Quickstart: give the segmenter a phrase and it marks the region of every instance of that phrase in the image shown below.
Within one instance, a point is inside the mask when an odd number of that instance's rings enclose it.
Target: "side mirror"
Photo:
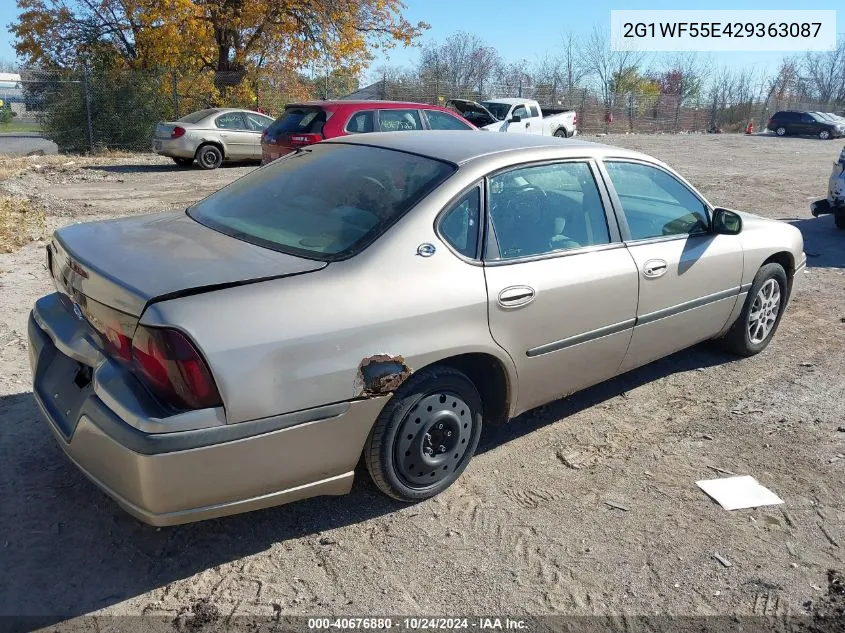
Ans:
[[[740,216],[735,212],[722,208],[718,208],[714,210],[713,224],[714,232],[718,234],[733,235],[739,234],[742,229],[742,221]]]
[[[514,123],[522,122],[521,121],[521,116],[519,115],[513,115],[509,121],[509,122]]]

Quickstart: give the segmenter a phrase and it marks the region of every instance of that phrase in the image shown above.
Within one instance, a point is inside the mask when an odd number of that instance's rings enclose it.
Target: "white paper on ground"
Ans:
[[[751,508],[760,506],[782,504],[783,500],[770,490],[759,484],[756,479],[750,476],[737,476],[708,480],[696,481],[697,485],[707,494],[727,510]]]

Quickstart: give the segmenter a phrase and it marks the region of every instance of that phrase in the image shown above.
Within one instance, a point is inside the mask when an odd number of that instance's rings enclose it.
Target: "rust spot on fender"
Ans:
[[[393,393],[414,371],[406,365],[404,356],[392,356],[385,354],[377,354],[363,359],[359,366],[359,379],[363,387],[361,393],[361,397],[371,397]]]

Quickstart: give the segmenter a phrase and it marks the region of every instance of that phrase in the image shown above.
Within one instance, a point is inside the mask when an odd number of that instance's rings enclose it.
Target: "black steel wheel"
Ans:
[[[200,147],[197,152],[196,159],[201,168],[208,170],[212,170],[217,168],[223,163],[223,153],[217,146],[208,144]]]
[[[473,383],[462,373],[452,368],[435,366],[417,372],[400,387],[382,411],[368,438],[364,453],[365,462],[373,480],[380,490],[395,499],[412,502],[432,497],[449,487],[460,475],[472,457],[479,441],[482,425],[482,401]]]

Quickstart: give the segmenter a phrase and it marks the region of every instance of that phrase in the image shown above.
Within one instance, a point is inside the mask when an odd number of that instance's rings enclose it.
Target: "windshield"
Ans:
[[[189,216],[210,228],[254,244],[287,253],[325,261],[344,259],[361,251],[454,172],[456,167],[448,163],[403,152],[362,145],[325,143],[318,144],[278,160],[241,178],[189,208]]]
[[[206,109],[204,110],[196,111],[181,118],[177,121],[188,123],[197,123],[214,113],[218,111],[214,109]]]
[[[480,104],[488,109],[498,120],[504,120],[512,106],[509,104],[487,101]]]

